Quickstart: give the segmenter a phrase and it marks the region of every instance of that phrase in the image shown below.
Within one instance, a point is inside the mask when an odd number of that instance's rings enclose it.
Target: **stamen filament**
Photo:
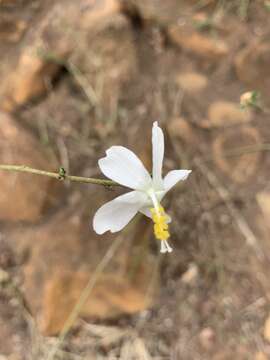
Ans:
[[[152,201],[154,206],[154,211],[155,209],[157,215],[158,213],[159,215],[160,205],[156,197],[155,193],[153,189],[152,188],[149,192],[149,195]],[[151,208],[150,210],[152,211]]]

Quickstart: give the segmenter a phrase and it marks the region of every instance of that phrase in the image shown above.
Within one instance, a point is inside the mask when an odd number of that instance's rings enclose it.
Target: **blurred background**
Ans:
[[[97,236],[92,229],[92,216],[101,205],[125,191],[120,188],[107,189],[100,186],[66,182],[29,174],[0,173],[0,360],[33,360],[46,359],[50,350],[57,345],[57,337],[90,278],[97,278],[90,296],[79,310],[78,318],[62,343],[55,359],[187,360],[270,359],[270,245],[269,241],[270,203],[269,168],[270,130],[269,126],[270,102],[270,0],[259,0],[0,0],[0,164],[20,164],[56,172],[62,165],[68,174],[90,177],[102,177],[96,162],[111,145],[124,145],[135,151],[151,170],[151,130],[153,121],[158,121],[165,133],[165,153],[164,172],[179,168],[194,170],[188,180],[178,185],[166,198],[164,204],[173,220],[170,227],[173,253],[161,257],[150,220],[139,216],[121,233]],[[97,277],[97,268],[107,252],[117,242],[121,243]]]

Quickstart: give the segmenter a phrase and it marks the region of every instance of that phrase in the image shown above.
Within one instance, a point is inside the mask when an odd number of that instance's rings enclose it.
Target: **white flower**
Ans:
[[[139,211],[154,221],[154,232],[157,239],[161,241],[161,253],[173,251],[168,242],[169,235],[168,226],[170,218],[165,212],[160,203],[163,198],[170,189],[179,181],[187,178],[192,170],[172,170],[162,179],[162,169],[164,154],[164,136],[162,130],[155,121],[152,130],[152,160],[153,164],[152,173],[152,178],[140,160],[133,152],[126,148],[121,146],[113,146],[106,151],[106,157],[99,160],[99,166],[104,175],[118,183],[134,190],[118,197],[100,207],[96,213],[93,220],[93,227],[97,234],[102,234],[108,230],[113,233],[122,230]]]

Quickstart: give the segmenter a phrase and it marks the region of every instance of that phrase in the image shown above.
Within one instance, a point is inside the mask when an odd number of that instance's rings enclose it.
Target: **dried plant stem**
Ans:
[[[66,180],[73,182],[85,183],[98,185],[109,186],[107,187],[120,185],[117,183],[113,181],[104,179],[88,178],[86,177],[74,176],[66,174],[61,174],[59,171],[58,173],[54,172],[50,172],[33,168],[27,166],[21,165],[4,165],[0,164],[0,170],[8,171],[13,172],[18,172],[29,173],[44,176],[50,177],[61,181]]]
[[[48,355],[46,360],[51,360],[55,359],[55,357],[67,335],[77,318],[81,310],[85,304],[89,297],[100,276],[103,272],[115,254],[115,253],[120,246],[124,240],[124,236],[119,236],[111,245],[98,265],[95,270],[93,274],[90,278],[87,284],[83,290],[80,297],[78,301],[75,305],[73,309],[65,323],[63,328],[60,334],[57,342]]]
[[[81,88],[85,95],[89,101],[89,102],[93,107],[97,105],[98,103],[98,99],[95,91],[77,66],[71,62],[71,61],[64,58],[60,57],[56,54],[52,52],[47,51],[43,49],[39,49],[38,52],[38,56],[39,56],[45,61],[54,63],[59,65],[65,67],[68,72],[72,75],[77,83]]]

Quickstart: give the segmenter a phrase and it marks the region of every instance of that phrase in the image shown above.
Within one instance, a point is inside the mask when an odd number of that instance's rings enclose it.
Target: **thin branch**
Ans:
[[[111,180],[83,177],[70,175],[66,174],[64,169],[60,168],[58,173],[56,172],[50,172],[33,168],[23,165],[6,165],[0,164],[0,170],[8,171],[13,172],[18,172],[29,173],[44,176],[50,177],[55,179],[63,181],[64,180],[68,180],[72,182],[86,183],[91,184],[107,186],[109,187],[114,186],[119,186],[121,185]]]

